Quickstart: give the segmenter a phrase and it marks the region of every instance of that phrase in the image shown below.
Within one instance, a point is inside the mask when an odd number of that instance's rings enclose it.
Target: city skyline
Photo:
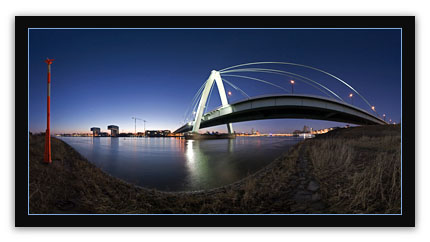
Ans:
[[[31,29],[29,36],[29,123],[31,132],[44,132],[46,125],[46,57],[56,59],[52,65],[52,78],[51,111],[52,133],[89,132],[91,127],[99,127],[106,131],[108,125],[118,125],[121,132],[134,132],[134,122],[131,117],[137,117],[147,120],[146,129],[157,130],[165,129],[174,130],[182,125],[185,112],[194,95],[213,69],[218,70],[237,64],[258,61],[287,61],[314,66],[330,72],[346,80],[369,100],[376,108],[380,115],[384,114],[395,122],[399,122],[401,112],[400,79],[400,30],[293,30],[289,29],[275,30],[190,30],[159,30],[154,29],[116,30],[51,30]],[[346,125],[342,123],[314,120],[283,119],[253,121],[233,124],[236,132],[247,132],[253,128],[262,132],[290,132],[306,125],[317,129]],[[257,95],[273,92],[271,88],[246,83],[247,92]],[[219,97],[213,97],[208,104],[208,111],[219,105]],[[241,100],[239,93],[232,88],[225,89],[233,93],[230,102]],[[304,86],[298,83],[294,87],[294,93],[308,93]],[[349,93],[340,87],[335,87],[347,102]],[[225,125],[203,130],[226,130]],[[143,132],[143,124],[138,124],[137,131]],[[237,84],[245,85],[243,81],[232,80]],[[356,99],[354,105],[364,108]],[[290,86],[285,84],[286,90]]]

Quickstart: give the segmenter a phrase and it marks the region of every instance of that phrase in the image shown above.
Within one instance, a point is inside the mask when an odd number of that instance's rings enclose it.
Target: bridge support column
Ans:
[[[222,106],[224,106],[228,105],[228,102],[224,86],[222,80],[222,79],[219,72],[217,70],[215,74],[215,79],[218,89],[221,100]],[[228,123],[227,126],[228,133],[231,134],[234,132],[233,129],[233,128],[231,123]]]
[[[209,94],[211,89],[214,82],[215,81],[218,89],[221,100],[222,106],[228,105],[228,102],[224,86],[219,72],[214,70],[211,73],[211,74],[207,80],[204,88],[202,94],[197,110],[192,132],[196,133],[200,130],[200,125],[204,110],[205,109]],[[228,133],[231,134],[234,132],[233,129],[231,122],[227,124]]]

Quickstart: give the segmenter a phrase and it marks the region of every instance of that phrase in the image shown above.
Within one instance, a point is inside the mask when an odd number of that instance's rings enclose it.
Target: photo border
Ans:
[[[415,84],[415,20],[414,16],[372,17],[308,17],[304,16],[296,17],[273,16],[267,17],[139,17],[135,16],[121,17],[48,17],[16,16],[15,21],[15,83],[17,87],[15,95],[15,135],[15,226],[151,226],[191,226],[195,227],[210,226],[224,227],[229,226],[241,227],[252,226],[270,227],[285,226],[306,226],[313,227],[340,226],[368,226],[415,226],[415,158],[414,154],[415,144],[415,98],[414,94]],[[22,92],[28,93],[28,34],[30,28],[349,28],[401,28],[402,34],[402,137],[402,213],[385,215],[359,214],[344,215],[320,214],[298,215],[294,214],[282,215],[262,215],[258,214],[246,215],[208,215],[204,214],[186,215],[179,214],[147,215],[130,214],[126,215],[28,215],[28,181],[29,177],[28,164],[29,155],[28,148],[28,96],[23,98]]]

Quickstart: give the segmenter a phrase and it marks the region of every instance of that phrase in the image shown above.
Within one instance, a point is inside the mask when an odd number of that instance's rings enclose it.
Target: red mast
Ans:
[[[47,126],[45,138],[45,148],[44,159],[45,163],[50,163],[52,162],[51,157],[51,149],[50,130],[50,102],[51,82],[51,65],[54,60],[55,59],[51,59],[47,58],[46,62],[48,66],[48,75],[47,82],[48,80],[47,100]]]

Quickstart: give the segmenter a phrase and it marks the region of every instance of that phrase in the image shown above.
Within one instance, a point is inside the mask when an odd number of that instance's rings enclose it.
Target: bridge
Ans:
[[[209,77],[196,94],[193,100],[195,104],[192,121],[186,123],[173,132],[178,133],[192,132],[197,133],[200,129],[219,125],[226,124],[229,133],[234,133],[232,123],[256,120],[289,118],[292,119],[312,119],[333,121],[362,125],[389,124],[384,119],[378,116],[374,108],[364,97],[348,84],[339,78],[325,71],[312,67],[298,64],[281,62],[259,62],[243,64],[231,67],[218,71],[213,70]],[[286,92],[288,91],[281,86],[275,84],[261,79],[247,76],[228,74],[235,72],[258,72],[275,74],[287,76],[303,82],[319,90],[329,97],[291,93],[251,97],[238,87],[221,77],[221,75],[234,77],[245,78],[265,83],[281,89]],[[234,69],[236,67],[260,64],[266,64],[271,63],[286,65],[295,65],[321,72],[334,78],[346,86],[363,99],[365,103],[369,106],[373,113],[367,111],[351,104],[346,103],[340,96],[322,84],[302,75],[297,74],[280,70],[260,68]],[[218,92],[221,99],[221,106],[211,111],[204,113],[210,94],[215,83],[218,88]],[[248,98],[248,99],[229,104],[224,86],[224,82],[228,84]],[[291,86],[295,82],[291,80]]]

